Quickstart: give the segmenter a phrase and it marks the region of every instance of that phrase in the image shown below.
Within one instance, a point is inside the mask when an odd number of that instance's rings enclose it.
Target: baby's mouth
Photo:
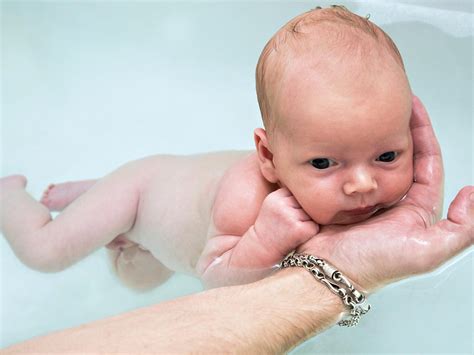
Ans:
[[[368,206],[366,207],[349,210],[344,211],[346,214],[355,216],[362,215],[370,214],[374,213],[383,207],[379,205],[374,205],[376,206]]]

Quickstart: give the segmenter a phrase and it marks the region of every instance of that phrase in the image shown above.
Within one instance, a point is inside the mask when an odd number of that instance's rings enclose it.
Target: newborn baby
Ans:
[[[1,179],[1,229],[16,254],[26,264],[41,271],[60,271],[107,244],[114,269],[125,284],[136,289],[149,289],[157,286],[176,271],[198,276],[209,287],[253,281],[266,275],[290,252],[318,233],[319,225],[350,224],[367,219],[397,203],[407,192],[413,180],[413,149],[409,122],[412,110],[412,95],[399,52],[388,36],[377,26],[340,6],[306,12],[295,18],[278,31],[265,47],[258,62],[256,75],[258,99],[265,129],[259,128],[254,131],[256,151],[230,151],[191,156],[155,155],[127,163],[101,179],[51,185],[39,203],[25,192],[26,178],[19,174]],[[50,210],[63,211],[51,221]]]

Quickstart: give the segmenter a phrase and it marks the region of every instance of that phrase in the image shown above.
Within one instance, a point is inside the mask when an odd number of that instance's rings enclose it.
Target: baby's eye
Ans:
[[[335,163],[331,160],[326,158],[315,158],[317,159],[313,159],[310,161],[311,165],[317,169],[326,169],[332,165],[335,165],[330,163]]]
[[[390,152],[386,152],[380,155],[377,159],[378,161],[385,162],[392,162],[398,155],[398,153],[391,151]]]

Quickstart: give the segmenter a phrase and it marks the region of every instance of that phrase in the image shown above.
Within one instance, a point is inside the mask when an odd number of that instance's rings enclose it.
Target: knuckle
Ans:
[[[296,222],[295,224],[294,222],[293,229],[292,227],[294,233],[299,236],[307,236],[312,233],[312,228],[310,227],[309,229],[308,226],[303,222]]]
[[[264,200],[264,203],[271,205],[274,204],[282,198],[277,194],[275,194],[279,191],[275,191],[267,195]]]
[[[316,235],[319,231],[319,225],[316,223],[312,221],[311,221],[309,222],[308,223],[308,228],[310,229],[310,233],[313,235]]]
[[[284,213],[286,205],[284,199],[280,196],[272,196],[268,195],[267,199],[264,202],[265,209],[266,208],[276,212]]]

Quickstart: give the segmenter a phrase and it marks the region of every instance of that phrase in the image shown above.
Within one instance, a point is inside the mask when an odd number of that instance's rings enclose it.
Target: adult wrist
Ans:
[[[338,322],[342,317],[346,309],[341,300],[324,286],[313,279],[310,273],[300,268],[282,269],[270,277],[249,285],[245,285],[249,301],[252,305],[248,311],[252,313],[252,308],[256,312],[250,315],[254,318],[256,314],[260,324],[262,321],[265,326],[259,326],[250,336],[256,339],[266,339],[266,343],[276,348],[264,349],[270,352],[285,352],[310,337],[323,331]]]
[[[368,296],[381,286],[374,285],[372,281],[364,278],[365,273],[356,269],[349,259],[342,255],[335,255],[332,251],[328,251],[318,246],[308,243],[298,248],[294,251],[299,254],[306,254],[318,256],[337,268],[343,275],[350,279],[355,288]],[[349,239],[351,236],[350,231],[337,232],[344,238],[344,233],[347,233]]]
[[[325,285],[333,294],[337,295],[348,309],[348,315],[345,319],[338,322],[338,325],[351,327],[357,325],[362,315],[366,314],[371,308],[364,293],[355,288],[353,283],[348,277],[343,275],[335,266],[322,259],[310,254],[303,254],[292,252],[285,257],[285,259],[279,264],[279,268],[283,268],[298,267],[303,268],[311,274],[315,280]]]
[[[275,276],[278,276],[282,282],[281,287],[286,287],[286,291],[283,295],[292,297],[291,304],[294,306],[298,305],[298,309],[316,316],[323,316],[320,322],[315,321],[316,327],[325,325],[330,326],[336,323],[347,309],[341,302],[339,297],[330,291],[327,287],[320,283],[315,281],[311,274],[301,268],[289,268],[280,270]],[[318,317],[312,317],[314,320]]]

